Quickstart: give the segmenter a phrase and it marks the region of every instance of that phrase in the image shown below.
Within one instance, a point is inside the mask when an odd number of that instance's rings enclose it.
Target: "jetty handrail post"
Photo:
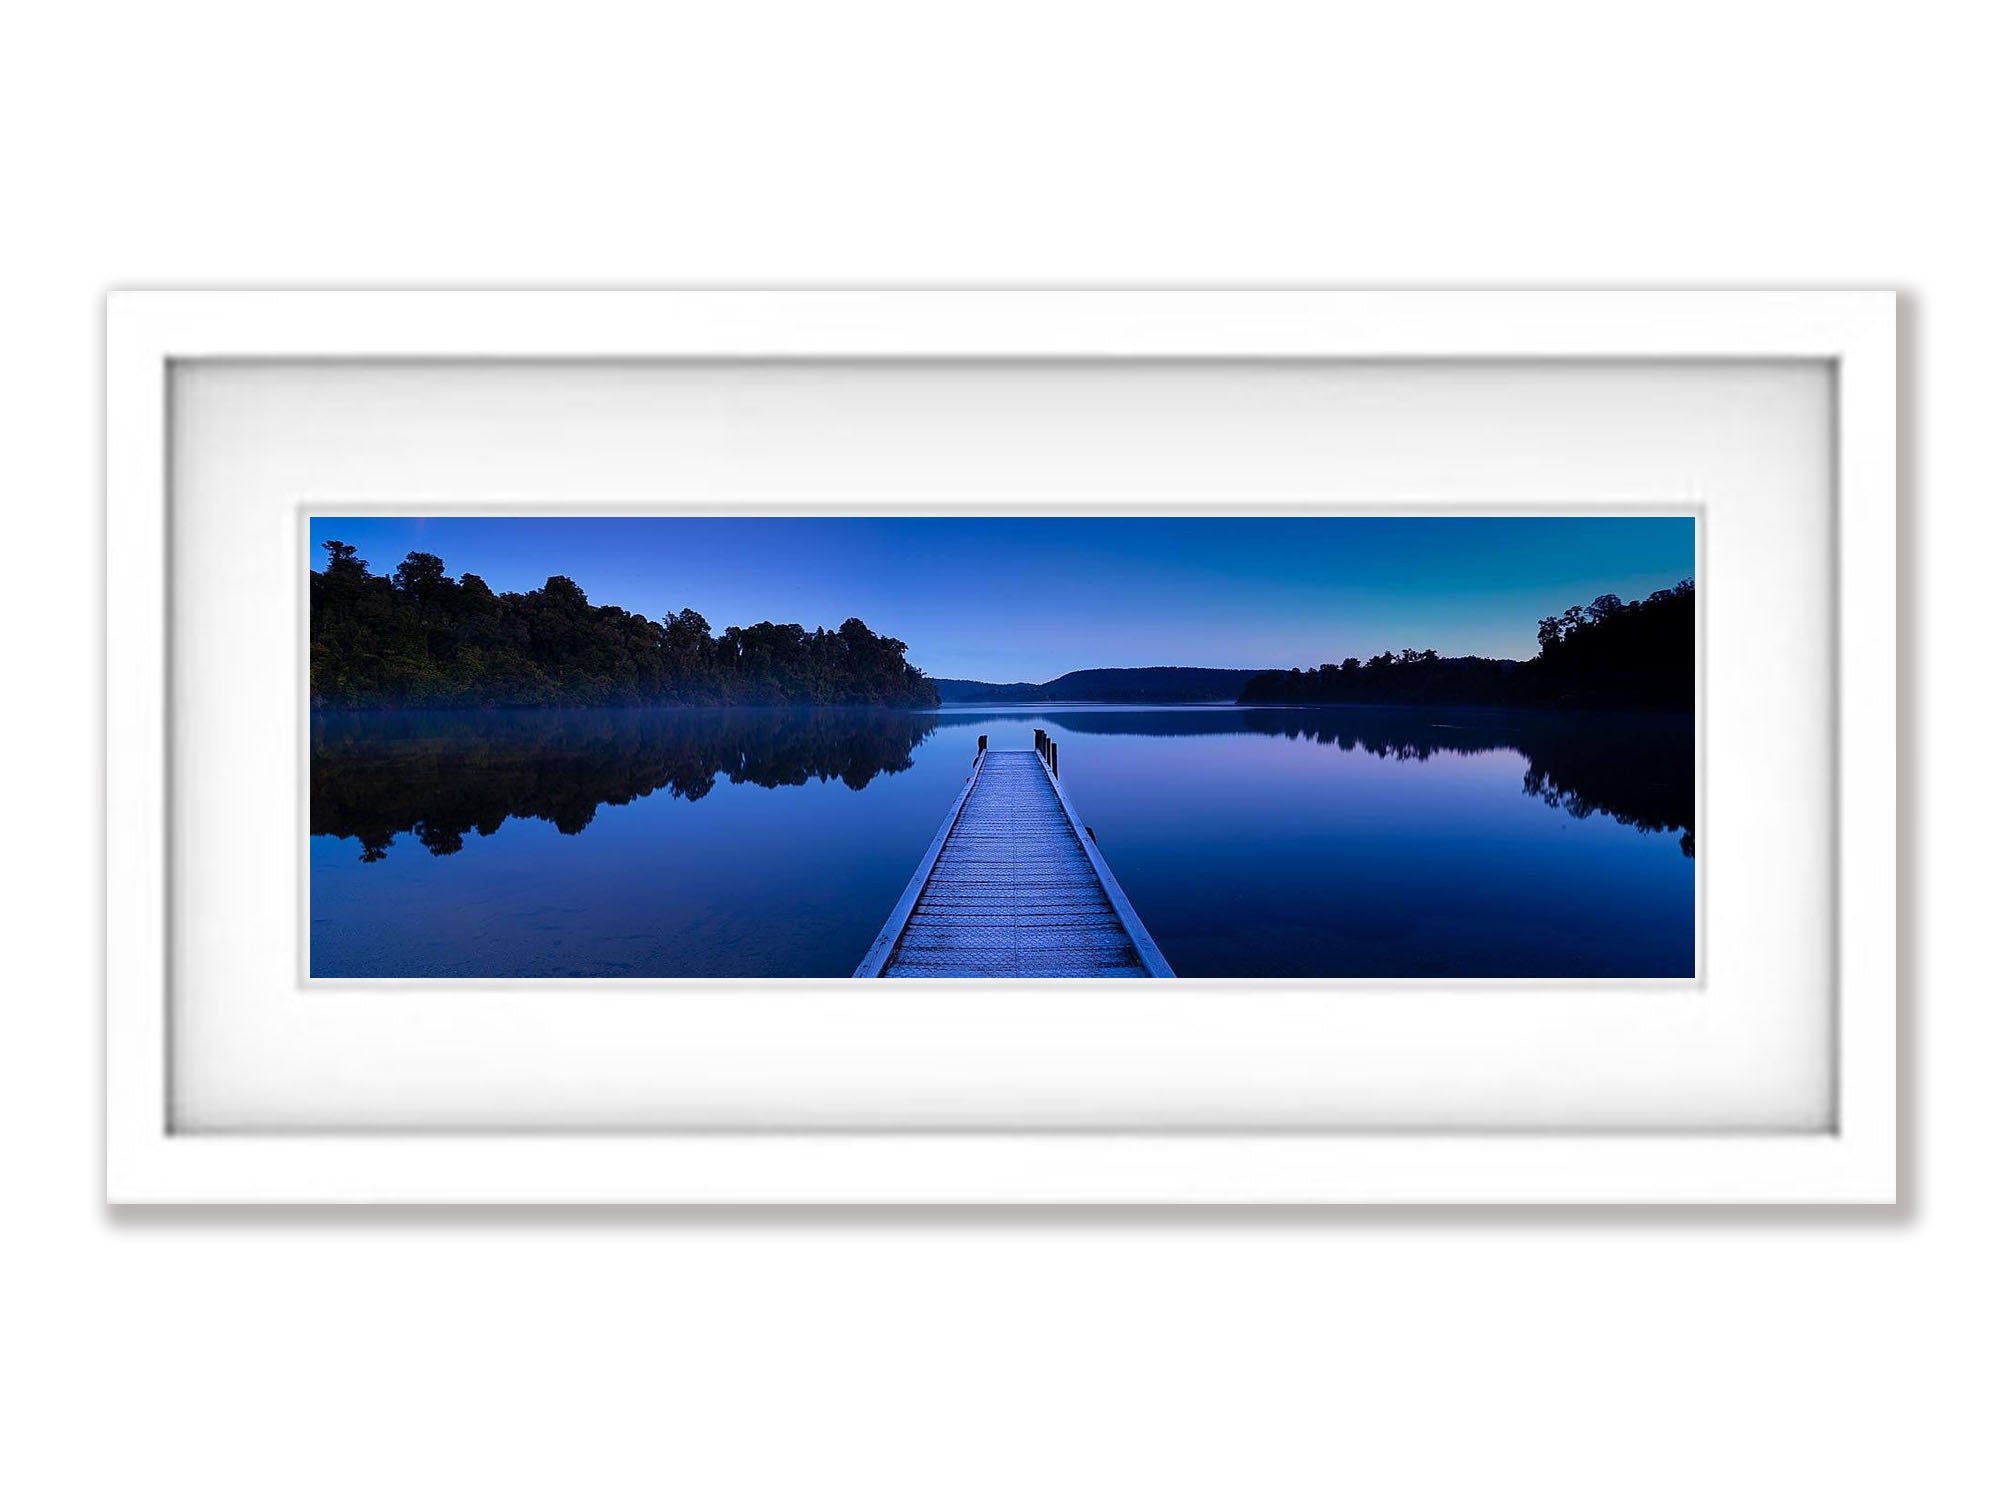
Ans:
[[[1064,816],[1093,867],[1103,889],[1139,955],[1142,966],[1151,977],[1175,978],[1174,971],[1103,858],[1094,828],[1084,824],[1057,780],[1057,746],[1051,739],[1045,769]]]

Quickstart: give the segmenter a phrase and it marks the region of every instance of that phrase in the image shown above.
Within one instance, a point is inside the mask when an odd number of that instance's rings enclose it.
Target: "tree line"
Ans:
[[[1447,703],[1648,709],[1693,712],[1695,685],[1695,585],[1691,579],[1629,602],[1609,593],[1538,622],[1538,655],[1526,663],[1477,657],[1442,658],[1435,650],[1385,651],[1365,661],[1353,657],[1309,669],[1258,673],[1245,687],[1239,701],[1246,703]]]
[[[905,659],[906,643],[872,631],[856,617],[833,630],[766,621],[713,634],[707,619],[689,607],[655,620],[612,605],[593,605],[575,582],[558,574],[528,593],[497,593],[476,573],[450,578],[440,557],[413,550],[390,576],[374,575],[350,544],[329,539],[324,572],[310,572],[310,691],[314,708],[601,706],[659,703],[712,705],[851,704],[932,707],[939,697],[929,678]]]

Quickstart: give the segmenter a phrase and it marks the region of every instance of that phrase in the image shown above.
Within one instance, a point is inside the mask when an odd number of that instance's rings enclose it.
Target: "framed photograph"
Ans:
[[[1893,1203],[1896,1194],[1895,303],[1890,293],[746,292],[114,293],[108,309],[109,777],[108,1196],[120,1203]]]

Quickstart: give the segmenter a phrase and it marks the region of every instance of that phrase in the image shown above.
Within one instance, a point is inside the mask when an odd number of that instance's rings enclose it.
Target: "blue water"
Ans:
[[[1681,977],[1694,973],[1693,738],[1689,720],[1471,710],[981,705],[940,711],[656,709],[314,716],[311,862],[311,969],[315,976],[847,976],[868,947],[961,786],[981,733],[997,746],[1030,746],[1039,727],[1059,741],[1064,785],[1176,973],[1192,977]]]

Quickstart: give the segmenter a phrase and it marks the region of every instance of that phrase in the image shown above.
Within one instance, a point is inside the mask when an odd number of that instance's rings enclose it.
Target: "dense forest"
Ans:
[[[1640,600],[1624,601],[1612,593],[1538,622],[1539,654],[1527,663],[1472,657],[1444,658],[1433,650],[1384,652],[1364,662],[1354,657],[1310,669],[1259,673],[1243,688],[1243,703],[1459,703],[1693,711],[1695,684],[1695,585],[1686,580]]]
[[[354,547],[336,540],[325,542],[325,571],[311,573],[310,697],[315,708],[594,706],[664,703],[712,705],[855,704],[930,707],[939,701],[930,679],[905,660],[906,645],[851,617],[836,630],[766,622],[712,634],[708,621],[689,608],[655,621],[612,605],[593,605],[575,582],[559,575],[527,593],[496,593],[475,573],[452,579],[435,555],[412,551],[390,576],[373,575]]]

